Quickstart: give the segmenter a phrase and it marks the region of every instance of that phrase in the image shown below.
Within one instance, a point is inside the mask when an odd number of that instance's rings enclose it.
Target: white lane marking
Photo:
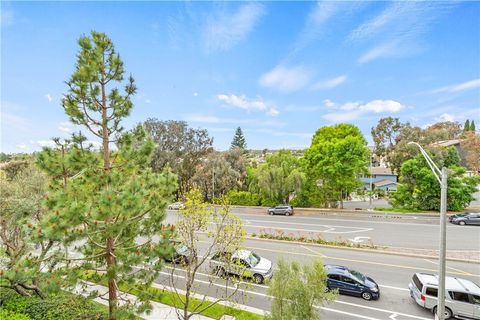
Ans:
[[[467,272],[459,269],[447,266],[446,267],[446,268],[459,272],[465,275],[474,275],[472,274]],[[438,262],[432,261],[428,259],[422,259],[433,264],[438,265]]]
[[[271,229],[289,230],[294,231],[303,231],[315,233],[326,233],[326,231],[320,230],[294,228],[282,227],[274,227],[262,225],[247,225],[246,227],[266,228]],[[373,228],[355,228],[359,230],[345,231],[331,231],[328,233],[337,234],[343,234],[352,233],[365,232],[373,230]],[[342,227],[352,229],[356,227],[354,227]],[[323,226],[328,228],[332,226],[324,225]],[[323,225],[319,225],[317,226],[321,226]]]
[[[398,287],[385,285],[380,285],[379,283],[379,287],[384,288],[392,289],[396,290],[405,291],[409,291],[409,289],[405,288]]]
[[[358,236],[353,239],[347,239],[355,243],[363,243],[365,241],[370,239],[370,237],[362,236]]]
[[[336,313],[352,316],[358,319],[375,320],[380,320],[380,319],[367,316],[365,316],[357,314],[344,311],[342,311],[326,307],[317,307],[320,309],[331,312]]]
[[[408,317],[415,319],[424,320],[430,320],[432,319],[417,316],[398,312],[394,311],[377,308],[347,302],[338,300],[334,300],[333,303],[343,304],[375,311],[398,315]],[[256,295],[268,298],[273,298],[272,296],[265,294],[249,290],[246,290],[242,288],[238,288],[232,287],[228,285],[223,285],[211,282],[200,280],[196,280],[194,281],[223,288],[227,288],[233,290],[237,290],[245,293],[249,293],[253,295]],[[172,274],[161,271],[160,273],[170,276]],[[183,276],[175,275],[176,277],[186,279]],[[323,308],[325,307],[319,306],[315,306],[318,308]]]
[[[263,223],[267,222],[268,224],[272,223],[283,224],[293,225],[308,226],[312,226],[316,227],[318,226],[331,228],[331,229],[335,230],[335,228],[357,229],[372,229],[370,228],[356,227],[346,226],[330,225],[311,223],[300,223],[285,221],[286,222],[280,221],[275,221],[255,220],[249,219],[246,221],[253,222],[259,222]]]
[[[395,314],[390,315],[389,318],[393,320],[396,320],[396,317],[399,315],[395,313]]]
[[[409,318],[424,320],[431,320],[430,318],[426,318],[418,316],[408,314],[397,312],[395,312],[388,310],[362,305],[347,302],[343,301],[335,300],[332,302],[335,303],[353,306],[356,307],[367,309],[376,311],[381,312],[393,314],[395,313],[400,316],[411,317]]]
[[[332,221],[347,222],[364,223],[381,224],[402,225],[406,225],[422,227],[434,227],[439,228],[439,224],[410,223],[400,222],[369,221],[365,221],[360,219],[356,220],[350,219],[338,219],[330,218],[308,217],[299,217],[301,216],[285,217],[279,216],[276,218],[283,219],[308,219],[315,220]],[[237,216],[246,217],[256,216],[257,217],[270,217],[267,215],[243,214],[236,214]],[[371,216],[361,217],[367,219],[371,219]],[[272,221],[265,219],[264,221],[268,223]],[[468,226],[473,229],[476,226]],[[454,225],[449,227],[455,227]]]

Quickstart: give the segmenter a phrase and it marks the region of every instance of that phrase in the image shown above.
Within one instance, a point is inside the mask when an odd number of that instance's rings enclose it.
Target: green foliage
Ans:
[[[395,207],[409,208],[419,210],[439,210],[440,206],[440,185],[436,178],[424,159],[420,154],[415,158],[407,161],[402,165],[400,181],[396,192],[392,194],[392,205]],[[448,168],[447,210],[458,211],[465,209],[474,198],[472,193],[476,192],[476,186],[479,181],[478,177],[464,177],[465,169],[454,165]]]
[[[125,70],[123,64],[110,39],[104,34],[93,31],[90,37],[81,37],[79,41],[80,48],[75,70],[67,84],[69,89],[62,102],[64,110],[73,123],[84,126],[94,135],[101,139],[102,147],[98,152],[85,144],[85,138],[79,135],[61,143],[57,138],[57,147],[52,149],[47,148],[39,155],[37,163],[50,177],[48,195],[44,203],[47,213],[38,229],[38,233],[59,241],[65,246],[79,254],[74,260],[67,251],[61,258],[63,268],[58,268],[56,272],[65,276],[61,278],[72,285],[78,282],[78,274],[86,270],[97,270],[101,278],[108,282],[109,292],[109,311],[111,319],[128,317],[131,310],[142,312],[150,303],[145,297],[139,296],[140,303],[134,306],[127,304],[123,307],[118,307],[119,294],[117,285],[124,282],[149,286],[157,277],[162,267],[162,260],[157,258],[169,251],[168,240],[173,232],[162,224],[165,217],[165,208],[177,186],[175,176],[167,170],[162,173],[154,172],[150,166],[155,144],[141,126],[124,134],[120,123],[130,112],[133,106],[131,96],[137,91],[132,76],[123,84]],[[124,90],[119,90],[116,86],[122,86]],[[116,147],[110,150],[113,142]],[[141,236],[142,242],[137,242]]]
[[[260,194],[262,198],[261,201],[262,205],[273,205],[281,203],[289,203],[290,199],[297,193],[299,193],[306,178],[301,166],[299,158],[295,156],[289,150],[282,150],[266,157],[266,162],[253,169],[248,170],[248,175],[250,183],[249,187],[249,191]]]
[[[319,186],[317,192],[322,193],[327,201],[331,201],[342,200],[342,193],[354,191],[361,183],[358,176],[367,172],[368,149],[366,147],[366,141],[359,129],[355,126],[347,124],[340,124],[332,126],[325,126],[317,130],[312,140],[311,146],[305,153],[305,160],[309,179],[311,179],[310,183]],[[315,190],[312,185],[312,191]]]
[[[11,320],[30,320],[30,318],[26,315],[8,310],[0,307],[0,319]]]
[[[100,320],[107,319],[108,313],[105,307],[89,300],[83,297],[63,292],[56,295],[49,296],[47,299],[41,299],[34,297],[24,297],[17,294],[8,293],[3,290],[1,291],[2,299],[1,309],[7,312],[25,315],[25,318],[17,318],[20,320],[26,319],[37,320],[71,320],[69,319]],[[3,319],[11,319],[9,318],[0,318]]]
[[[468,131],[475,132],[476,130],[476,128],[474,120],[472,120],[470,124],[470,130]]]
[[[227,193],[227,197],[230,203],[230,204],[235,205],[252,206],[256,206],[260,205],[260,197],[257,195],[247,191],[235,191],[233,190]]]
[[[244,150],[247,148],[246,141],[241,128],[239,127],[236,128],[235,134],[231,143],[231,147],[229,148],[233,149],[238,148]]]
[[[470,122],[468,118],[465,122],[463,129],[465,133],[466,132],[470,131]]]
[[[288,263],[281,259],[278,263],[273,275],[272,279],[269,283],[268,294],[273,297],[271,313],[265,318],[275,320],[315,320],[320,319],[320,313],[316,307],[336,298],[336,292],[328,292],[326,284],[327,277],[322,260],[318,259],[309,264],[301,265],[297,262]]]

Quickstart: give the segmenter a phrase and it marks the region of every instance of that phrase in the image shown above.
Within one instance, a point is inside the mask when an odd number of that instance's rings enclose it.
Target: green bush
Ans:
[[[257,206],[260,205],[260,197],[257,195],[247,191],[235,191],[231,190],[227,195],[229,202],[233,205]]]
[[[108,318],[106,307],[91,301],[83,297],[63,292],[59,294],[50,296],[44,300],[37,297],[25,297],[2,290],[1,297],[1,305],[4,310],[15,313],[28,315],[27,319],[36,320],[68,320],[72,319],[99,320]]]
[[[19,313],[14,312],[3,308],[0,308],[0,319],[9,320],[30,320],[30,319],[27,315]]]

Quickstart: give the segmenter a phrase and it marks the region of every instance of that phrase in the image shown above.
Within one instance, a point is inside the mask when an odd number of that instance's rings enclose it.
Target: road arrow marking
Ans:
[[[399,315],[395,313],[395,314],[390,315],[389,318],[393,320],[396,320],[396,317]]]
[[[370,237],[360,236],[358,236],[353,239],[348,239],[351,241],[355,243],[361,243],[365,241],[370,239]]]

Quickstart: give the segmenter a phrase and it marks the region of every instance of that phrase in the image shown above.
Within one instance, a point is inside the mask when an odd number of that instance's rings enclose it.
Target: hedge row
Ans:
[[[37,297],[24,297],[19,295],[12,290],[6,289],[0,290],[0,319],[31,320],[69,320],[74,319],[83,320],[99,320],[108,319],[108,313],[106,307],[80,296],[75,295],[63,292],[55,295],[50,296],[46,299],[41,299]],[[4,314],[9,315],[4,317]]]

